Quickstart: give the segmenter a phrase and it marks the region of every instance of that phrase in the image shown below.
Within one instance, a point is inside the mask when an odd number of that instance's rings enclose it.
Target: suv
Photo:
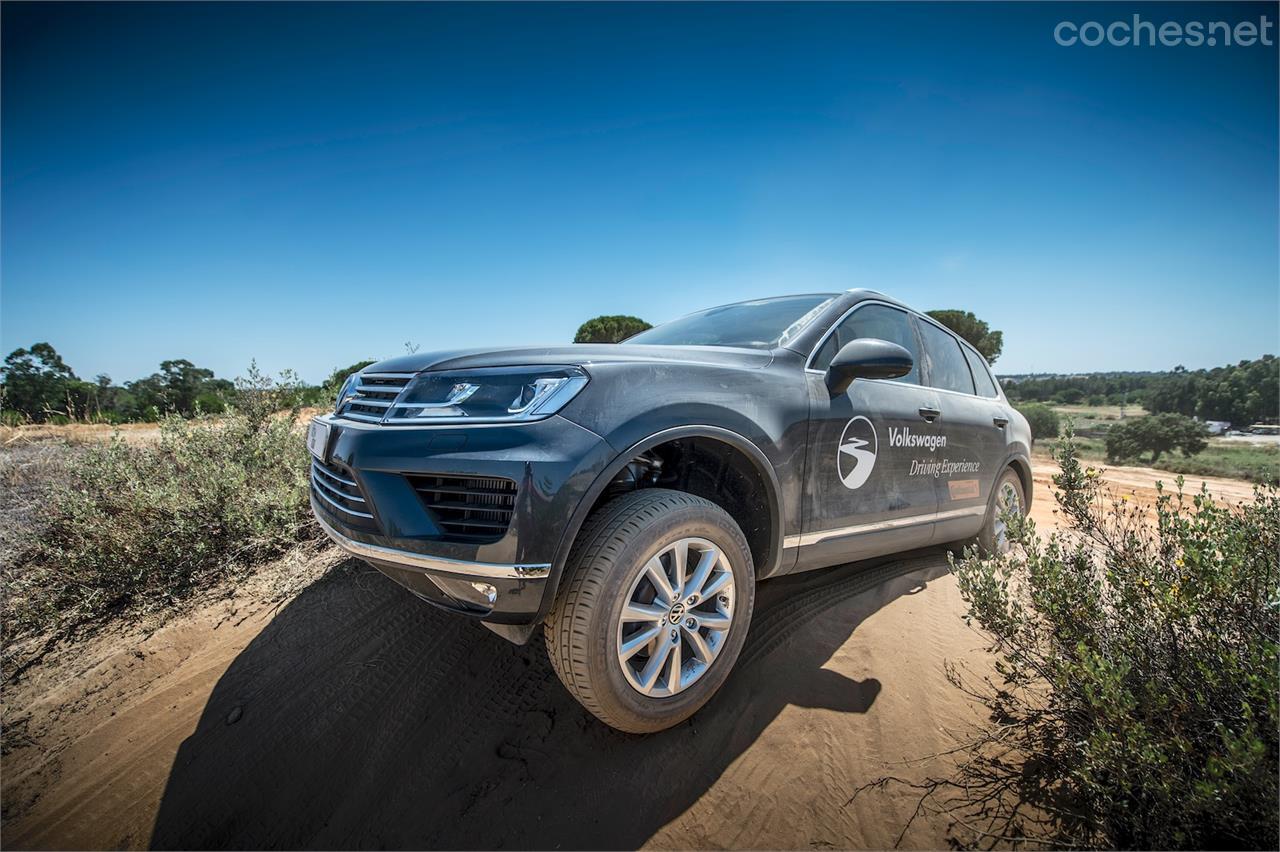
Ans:
[[[758,580],[973,537],[988,551],[1004,548],[1007,512],[1026,512],[1032,491],[1028,422],[1009,405],[982,356],[945,327],[878,292],[857,290],[754,300],[705,310],[651,329],[618,344],[419,353],[381,361],[348,378],[332,413],[310,422],[311,504],[319,523],[337,543],[432,604],[474,617],[511,642],[527,643],[541,625],[553,667],[571,694],[604,723],[631,733],[659,731],[692,716],[723,684],[746,639]]]

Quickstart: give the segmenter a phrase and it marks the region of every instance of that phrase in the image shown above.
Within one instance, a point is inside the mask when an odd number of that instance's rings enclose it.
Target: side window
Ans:
[[[932,387],[974,395],[975,391],[974,382],[960,344],[951,334],[924,320],[918,320],[923,340],[929,383]]]
[[[914,363],[910,373],[893,381],[914,384],[920,384],[920,355],[919,346],[908,315],[902,310],[882,305],[872,304],[857,309],[844,320],[828,338],[817,354],[812,365],[813,369],[826,370],[834,356],[846,344],[858,338],[877,338],[899,344],[910,352]]]
[[[994,398],[1000,395],[996,384],[983,357],[975,351],[962,346],[962,350],[968,362],[979,396]]]

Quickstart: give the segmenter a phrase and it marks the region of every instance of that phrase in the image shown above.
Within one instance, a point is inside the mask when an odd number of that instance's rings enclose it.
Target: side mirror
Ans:
[[[825,376],[826,387],[833,396],[843,393],[855,379],[889,379],[904,376],[911,372],[914,362],[911,353],[900,345],[882,339],[862,338],[853,341],[842,347],[832,360]]]

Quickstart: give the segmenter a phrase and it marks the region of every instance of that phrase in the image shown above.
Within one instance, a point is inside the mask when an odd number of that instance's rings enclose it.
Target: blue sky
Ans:
[[[884,290],[920,308],[969,308],[1006,333],[999,372],[1208,367],[1280,350],[1276,47],[1059,47],[1052,34],[1058,20],[1277,20],[1277,5],[517,5],[3,5],[0,343],[5,351],[47,339],[80,375],[134,379],[179,356],[233,377],[253,358],[272,371],[291,366],[311,381],[357,359],[402,354],[404,341],[435,348],[570,341],[578,323],[600,313],[632,313],[656,323],[707,305],[772,294],[865,286]]]

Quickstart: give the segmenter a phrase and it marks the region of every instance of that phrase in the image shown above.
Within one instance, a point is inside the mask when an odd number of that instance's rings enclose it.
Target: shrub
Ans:
[[[30,533],[28,545],[5,570],[4,612],[6,640],[23,634],[66,629],[120,610],[143,609],[179,598],[253,562],[276,556],[293,544],[314,534],[308,509],[308,454],[292,417],[261,418],[238,412],[217,418],[202,417],[188,422],[174,415],[161,422],[158,442],[126,444],[118,434],[111,442],[73,448],[43,508],[43,522]]]
[[[1164,453],[1179,449],[1184,457],[1190,457],[1204,450],[1207,445],[1207,430],[1202,423],[1178,414],[1164,413],[1130,420],[1113,425],[1106,433],[1106,445],[1108,462],[1113,463],[1128,459],[1135,459],[1145,452],[1151,452],[1150,463],[1155,464]]]
[[[1176,493],[1159,492],[1154,516],[1122,498],[1109,503],[1100,492],[1098,471],[1081,466],[1070,434],[1054,452],[1063,472],[1055,478],[1059,508],[1070,529],[1041,539],[1032,522],[1011,520],[1013,547],[1007,555],[982,560],[970,551],[954,565],[968,614],[991,637],[1001,682],[975,691],[990,706],[992,723],[961,764],[961,780],[948,779],[952,805],[986,802],[988,814],[1006,790],[1045,816],[1039,827],[1050,842],[1076,846],[1135,848],[1278,848],[1277,786],[1280,617],[1277,584],[1280,580],[1280,497],[1274,489],[1256,490],[1253,504],[1224,506],[1203,490],[1188,498],[1179,479]],[[1005,809],[993,834],[1006,838],[1036,831],[1027,818]]]
[[[1028,403],[1015,407],[1028,420],[1034,440],[1058,437],[1060,424],[1058,413],[1048,406],[1041,403]]]

